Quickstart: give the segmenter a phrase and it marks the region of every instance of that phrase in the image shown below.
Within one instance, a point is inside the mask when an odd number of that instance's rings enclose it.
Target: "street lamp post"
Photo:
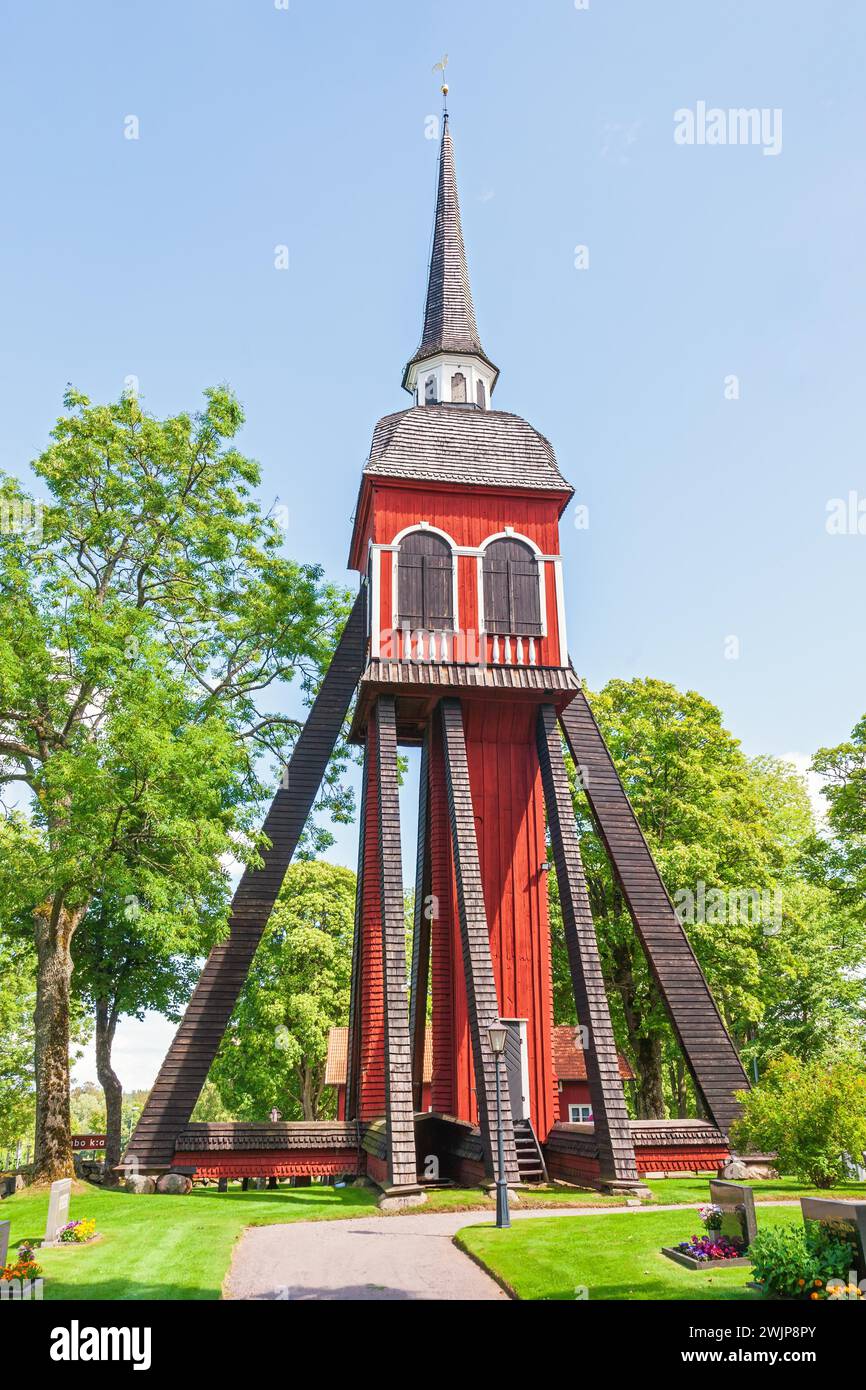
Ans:
[[[488,1038],[495,1063],[497,1134],[497,1153],[498,1159],[496,1189],[496,1227],[501,1228],[510,1228],[510,1219],[507,1182],[505,1174],[504,1147],[501,1095],[501,1061],[505,1049],[507,1030],[501,1023],[488,1028]]]

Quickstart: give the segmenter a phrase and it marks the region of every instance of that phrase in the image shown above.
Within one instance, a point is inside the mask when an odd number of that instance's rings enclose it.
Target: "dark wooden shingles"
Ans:
[[[360,1065],[361,1018],[364,1002],[361,998],[363,935],[363,894],[367,809],[367,789],[369,770],[369,752],[365,745],[362,779],[362,788],[359,823],[359,839],[352,955],[347,1050],[346,1105],[346,1118],[357,1118]]]
[[[555,863],[578,1022],[587,1028],[588,1038],[584,1050],[602,1180],[637,1181],[637,1172],[612,1023],[605,989],[595,929],[591,913],[555,709],[548,704],[540,709],[537,726],[537,743]]]
[[[413,1108],[410,1042],[405,979],[406,951],[398,788],[395,702],[393,696],[381,696],[376,705],[375,728],[371,725],[369,737],[375,737],[377,747],[378,811],[385,1031],[385,1084],[389,1179],[394,1186],[415,1185],[417,1178]]]
[[[677,916],[582,689],[559,716],[572,757],[583,772],[583,783],[593,817],[619,881],[640,940],[706,1112],[724,1133],[740,1112],[733,1092],[748,1089],[748,1080],[684,930]]]

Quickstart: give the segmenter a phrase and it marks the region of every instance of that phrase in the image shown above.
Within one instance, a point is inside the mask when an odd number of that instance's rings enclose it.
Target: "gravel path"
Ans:
[[[292,1223],[246,1229],[238,1242],[224,1288],[227,1299],[354,1300],[508,1300],[502,1288],[452,1243],[453,1234],[467,1225],[490,1223],[489,1212],[465,1212],[370,1216],[348,1220]],[[512,1211],[512,1221],[630,1211],[639,1219],[640,1211],[683,1210],[683,1206],[656,1206],[639,1208],[615,1207]]]

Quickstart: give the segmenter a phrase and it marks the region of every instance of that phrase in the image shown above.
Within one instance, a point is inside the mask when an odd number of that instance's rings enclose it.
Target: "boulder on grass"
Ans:
[[[139,1195],[146,1195],[156,1193],[156,1184],[153,1178],[143,1175],[136,1175],[128,1177],[125,1183],[125,1189],[127,1192]]]
[[[737,1158],[732,1158],[720,1166],[719,1171],[722,1178],[730,1181],[741,1182],[749,1176],[748,1167],[743,1161]]]
[[[186,1195],[191,1191],[193,1186],[191,1178],[184,1174],[175,1172],[167,1172],[158,1179],[156,1189],[160,1194]]]

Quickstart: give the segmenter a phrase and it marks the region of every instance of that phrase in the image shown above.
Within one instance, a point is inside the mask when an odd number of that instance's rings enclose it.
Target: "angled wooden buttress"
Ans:
[[[186,1127],[222,1038],[316,796],[363,669],[366,638],[366,596],[361,589],[288,765],[287,785],[277,791],[263,826],[271,847],[263,851],[263,867],[245,870],[233,897],[229,936],[212,950],[126,1150],[125,1164],[135,1163],[142,1172],[167,1168],[171,1164],[177,1135]]]

